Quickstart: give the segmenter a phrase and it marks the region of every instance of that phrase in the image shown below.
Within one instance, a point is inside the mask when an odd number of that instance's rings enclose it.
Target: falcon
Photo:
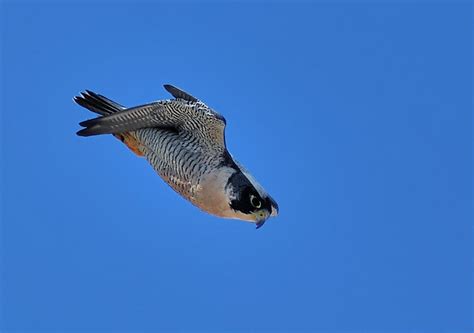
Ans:
[[[236,219],[255,223],[257,228],[261,227],[269,217],[278,215],[278,204],[239,162],[235,160],[226,148],[225,137],[226,121],[224,117],[196,98],[174,86],[168,84],[163,87],[175,98],[127,108],[103,96],[87,90],[74,98],[75,103],[101,116],[79,123],[83,128],[76,133],[80,136],[91,136],[111,133],[137,155],[145,157],[154,169],[168,185],[183,197],[202,210],[217,217]]]

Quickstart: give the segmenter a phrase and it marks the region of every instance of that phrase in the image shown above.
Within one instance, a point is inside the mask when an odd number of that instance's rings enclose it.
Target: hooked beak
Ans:
[[[270,217],[270,213],[266,210],[263,210],[258,213],[257,212],[256,218],[257,216],[256,223],[256,229],[258,229],[263,226],[267,219]]]

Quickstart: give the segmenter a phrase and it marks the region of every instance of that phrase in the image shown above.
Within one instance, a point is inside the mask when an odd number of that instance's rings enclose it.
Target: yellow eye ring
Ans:
[[[262,204],[260,200],[254,195],[250,195],[250,201],[253,207],[258,209],[259,208],[260,208]]]

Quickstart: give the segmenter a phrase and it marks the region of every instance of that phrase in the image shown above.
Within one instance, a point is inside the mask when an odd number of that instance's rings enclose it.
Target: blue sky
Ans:
[[[2,4],[2,115],[1,330],[7,331],[162,331],[185,330],[290,331],[472,331],[472,6],[468,3],[373,4],[273,3],[189,3],[95,4],[13,3]],[[72,103],[72,96],[87,88],[130,106],[168,97],[161,84],[172,83],[199,97],[226,117],[228,150],[249,169],[280,204],[280,215],[257,231],[251,224],[208,216],[175,194],[147,165],[110,136],[77,138],[78,123],[92,115]]]

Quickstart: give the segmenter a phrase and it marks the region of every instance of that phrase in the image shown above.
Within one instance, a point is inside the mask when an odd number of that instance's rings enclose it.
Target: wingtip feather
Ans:
[[[76,135],[84,137],[86,136],[90,136],[87,134],[87,130],[89,129],[85,128],[83,129],[82,129],[76,132]]]
[[[196,102],[199,100],[198,99],[186,92],[170,84],[164,84],[163,86],[165,89],[167,91],[174,97],[177,99],[183,99],[192,102]]]

